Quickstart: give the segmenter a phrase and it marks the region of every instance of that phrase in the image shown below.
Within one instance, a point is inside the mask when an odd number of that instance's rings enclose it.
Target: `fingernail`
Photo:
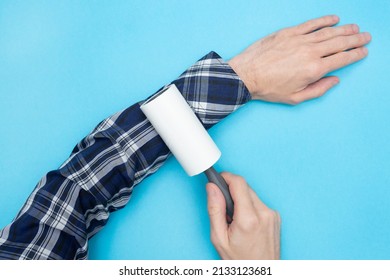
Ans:
[[[333,21],[339,21],[339,17],[337,15],[333,15],[332,18]]]
[[[372,38],[370,33],[366,32],[363,33],[365,38],[366,38],[367,41],[371,41],[371,37]]]
[[[352,27],[352,29],[354,33],[358,33],[359,31],[359,26],[357,24],[353,24]]]
[[[365,55],[369,54],[368,53],[368,49],[366,47],[362,47],[362,53]]]

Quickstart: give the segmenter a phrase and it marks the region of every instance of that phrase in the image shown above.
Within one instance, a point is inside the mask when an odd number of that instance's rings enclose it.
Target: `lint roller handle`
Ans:
[[[228,186],[223,177],[212,167],[210,167],[210,168],[203,172],[205,173],[207,177],[209,182],[216,184],[223,194],[226,202],[226,212],[228,217],[227,218],[228,222],[231,223],[233,219],[234,209],[234,204],[231,196],[229,190]]]

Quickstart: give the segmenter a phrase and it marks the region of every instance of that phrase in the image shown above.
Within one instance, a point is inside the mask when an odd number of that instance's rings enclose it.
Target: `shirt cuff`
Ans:
[[[171,83],[175,84],[203,124],[207,129],[214,125],[246,103],[252,98],[249,91],[243,82],[226,61],[223,60],[217,53],[212,51],[200,59],[199,61],[189,68],[174,81]]]

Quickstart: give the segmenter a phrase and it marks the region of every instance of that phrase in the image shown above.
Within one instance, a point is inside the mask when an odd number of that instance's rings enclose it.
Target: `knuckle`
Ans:
[[[309,30],[313,28],[314,28],[314,24],[312,20],[311,22],[310,20],[305,22],[301,25],[302,29],[304,29]]]
[[[352,63],[365,57],[367,53],[365,49],[363,48],[359,48],[352,50],[346,53],[348,54],[344,57],[343,63],[346,65]]]
[[[299,99],[296,95],[291,95],[293,96],[290,96],[287,102],[290,105],[295,106],[293,105],[298,105],[301,101]]]
[[[353,27],[350,25],[343,25],[345,26],[337,27],[338,31],[338,35],[345,35],[352,34],[353,32]]]
[[[264,222],[271,224],[275,224],[279,220],[277,212],[271,209],[268,209],[261,212],[261,217]]]
[[[318,39],[327,38],[333,35],[333,29],[328,27],[327,27],[325,28],[324,28],[314,33],[314,36]]]
[[[364,55],[365,52],[363,48],[357,48],[355,51],[356,55],[354,56],[359,57],[360,57]]]
[[[244,178],[238,175],[235,175],[234,180],[234,181],[237,185],[241,185],[246,184],[246,182]]]
[[[355,58],[354,58],[356,54],[354,54],[350,52],[346,52],[344,56],[340,58],[340,63],[341,61],[342,65],[347,65],[351,63]]]
[[[331,42],[333,46],[334,46],[339,50],[337,51],[345,50],[349,48],[352,42],[353,39],[354,41],[354,35],[350,36],[340,36],[336,38]]]
[[[307,99],[313,99],[318,98],[324,95],[329,88],[329,86],[324,86],[324,85],[320,87],[315,91],[313,91],[312,96]]]
[[[278,37],[286,37],[290,35],[291,33],[291,28],[286,28],[282,29],[275,33],[277,34],[274,34]]]
[[[312,20],[308,20],[308,21],[303,22],[295,27],[298,29],[305,30],[308,30],[312,24]]]
[[[210,217],[212,217],[217,216],[221,214],[221,210],[218,206],[214,205],[216,206],[212,205],[209,205],[208,209],[208,213]]]
[[[306,74],[308,78],[316,77],[321,76],[322,72],[322,68],[320,64],[316,62],[311,62],[313,63],[308,63],[306,66]]]
[[[368,52],[366,48],[362,47],[363,48],[358,48],[357,50],[357,54],[358,58],[362,58],[366,56]]]
[[[352,24],[351,25],[345,26],[344,30],[344,34],[349,34],[354,33],[356,29],[356,25]]]
[[[338,31],[336,28],[332,27],[327,27],[325,33],[326,31],[326,34],[328,38],[333,37],[337,35]]]
[[[331,28],[325,28],[321,30],[322,36],[323,37],[328,37],[332,35],[332,31]]]
[[[240,222],[238,225],[242,232],[252,232],[256,230],[260,225],[258,218],[254,215],[251,215],[240,221]]]
[[[360,49],[354,49],[356,50],[349,51],[349,55],[347,56],[346,57],[344,62],[347,63],[351,63],[356,60],[360,58],[362,54]]]
[[[312,21],[312,26],[322,26],[328,24],[329,20],[327,17],[323,17],[316,19]]]

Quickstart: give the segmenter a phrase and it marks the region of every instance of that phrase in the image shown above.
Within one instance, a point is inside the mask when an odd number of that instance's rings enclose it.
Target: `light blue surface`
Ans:
[[[2,122],[0,142],[0,228],[10,222],[40,179],[46,172],[59,166],[67,157],[76,143],[104,118],[146,97],[175,78],[196,60],[212,49],[228,59],[256,40],[278,29],[326,14],[338,14],[342,24],[359,23],[361,30],[370,31],[373,37],[368,59],[336,72],[342,82],[322,98],[294,107],[252,102],[209,131],[224,154],[216,166],[221,170],[227,170],[244,176],[266,204],[279,211],[282,217],[282,258],[287,259],[390,259],[390,87],[389,83],[390,1],[309,1],[303,0],[241,1],[73,1],[0,1],[0,115]],[[166,165],[136,188],[132,198],[126,208],[112,215],[106,227],[90,241],[90,259],[212,259],[218,257],[209,240],[209,224],[206,209],[205,177],[188,178],[175,159],[170,158]]]

